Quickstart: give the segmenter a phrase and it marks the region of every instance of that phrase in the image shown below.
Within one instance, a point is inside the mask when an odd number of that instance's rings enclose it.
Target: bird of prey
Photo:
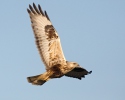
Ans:
[[[59,36],[57,32],[51,22],[49,16],[48,16],[46,11],[44,12],[43,12],[41,7],[39,4],[38,7],[33,3],[33,6],[29,5],[29,9],[27,9],[29,16],[30,16],[31,24],[34,34],[37,47],[42,60],[45,66],[46,70],[46,72],[42,74],[34,76],[27,77],[28,82],[33,84],[34,85],[42,85],[49,80],[55,78],[61,78],[62,76],[66,76],[76,78],[82,80],[80,79],[84,78],[86,74],[87,75],[91,73],[92,71],[89,72],[85,69],[81,67],[78,63],[74,62],[67,61],[65,57],[64,56],[61,45]]]

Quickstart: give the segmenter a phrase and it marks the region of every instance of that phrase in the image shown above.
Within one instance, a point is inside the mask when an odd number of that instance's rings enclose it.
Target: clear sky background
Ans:
[[[2,0],[0,6],[0,100],[125,100],[125,0],[19,0]],[[29,17],[27,11],[28,5],[33,3],[40,4],[43,10],[47,10],[49,16],[61,39],[61,42],[65,56],[68,61],[75,61],[85,68],[89,71],[91,70],[94,72],[90,75],[87,75],[85,79],[80,80],[72,78],[67,77],[63,77],[59,79],[54,79],[49,81],[42,86],[36,86],[32,85],[27,82],[26,77],[36,75],[45,72],[45,68],[41,60],[34,41],[35,41],[31,26]]]

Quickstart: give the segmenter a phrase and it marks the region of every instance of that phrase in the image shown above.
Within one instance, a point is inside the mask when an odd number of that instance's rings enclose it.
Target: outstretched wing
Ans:
[[[49,18],[46,11],[45,10],[45,14],[42,10],[40,6],[41,5],[38,5],[38,9],[34,3],[33,4],[33,8],[30,4],[29,7],[30,8],[26,10],[28,11],[31,21],[31,25],[35,36],[36,42],[37,47],[43,62],[44,62],[45,65],[47,70],[56,64],[66,63],[65,62],[66,60],[65,59],[62,49],[59,36],[58,35]]]
[[[80,79],[80,80],[85,77],[85,75],[93,73],[91,72],[93,71],[88,72],[86,69],[79,67],[75,67],[74,69],[64,75],[66,76],[76,78]]]

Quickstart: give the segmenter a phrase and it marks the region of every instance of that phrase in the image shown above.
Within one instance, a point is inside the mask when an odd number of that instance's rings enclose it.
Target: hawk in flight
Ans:
[[[43,12],[41,7],[39,4],[37,8],[33,2],[33,6],[29,5],[29,9],[27,9],[29,16],[30,16],[31,24],[34,34],[36,42],[37,47],[42,60],[46,68],[46,72],[42,74],[34,76],[27,77],[28,82],[33,84],[36,85],[42,85],[49,80],[55,78],[59,78],[65,75],[66,76],[76,78],[82,80],[80,79],[84,78],[86,74],[87,75],[91,73],[92,71],[89,72],[85,69],[81,67],[80,66],[78,63],[74,62],[67,61],[64,56],[61,45],[59,36],[56,31],[51,22],[49,16],[48,16],[46,11],[44,12]]]

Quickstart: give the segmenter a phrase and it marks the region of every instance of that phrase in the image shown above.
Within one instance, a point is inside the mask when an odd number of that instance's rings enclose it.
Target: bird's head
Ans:
[[[72,62],[66,61],[67,65],[71,67],[79,67],[81,66],[77,63],[76,62]]]

